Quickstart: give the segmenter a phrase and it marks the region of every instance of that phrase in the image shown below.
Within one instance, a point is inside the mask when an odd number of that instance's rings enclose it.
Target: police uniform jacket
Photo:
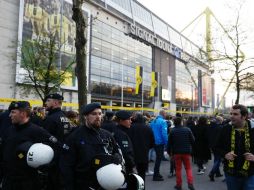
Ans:
[[[21,150],[20,147],[23,143],[32,143],[30,144],[39,143],[43,143],[53,145],[57,140],[52,136],[44,129],[29,122],[21,125],[14,125],[9,128],[5,135],[3,139],[3,165],[4,177],[10,179],[14,181],[23,181],[28,180],[35,183],[37,178],[37,170],[33,168],[28,166],[26,162],[26,154],[25,150]]]
[[[43,127],[51,134],[56,137],[59,141],[63,142],[65,138],[65,137],[69,135],[72,129],[71,126],[69,119],[67,118],[61,109],[62,108],[57,108],[49,111],[48,114],[43,123]]]
[[[135,167],[135,162],[133,146],[131,141],[128,135],[127,134],[128,128],[127,128],[122,125],[120,125],[118,124],[115,129],[114,133],[114,137],[116,141],[120,147],[121,151],[122,151],[123,157],[125,161],[125,165],[126,173],[128,174],[133,172],[133,168]]]
[[[103,129],[97,129],[89,128],[85,126],[81,126],[69,135],[66,140],[66,149],[61,156],[60,161],[60,169],[64,178],[65,186],[65,190],[86,190],[90,187],[95,189],[100,188],[96,179],[96,172],[93,167],[93,163],[95,155],[108,154],[113,155],[118,152],[118,147],[112,135],[107,131]]]

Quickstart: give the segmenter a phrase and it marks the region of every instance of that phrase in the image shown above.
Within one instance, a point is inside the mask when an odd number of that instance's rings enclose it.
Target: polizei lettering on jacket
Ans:
[[[180,49],[172,44],[169,43],[159,38],[155,35],[135,25],[131,24],[130,23],[129,30],[129,34],[133,35],[155,46],[171,54],[177,56],[175,57],[181,58],[181,53],[182,53]]]

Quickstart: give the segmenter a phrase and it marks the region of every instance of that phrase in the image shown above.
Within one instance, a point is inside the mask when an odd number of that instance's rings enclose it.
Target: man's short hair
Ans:
[[[248,116],[248,111],[247,107],[241,104],[236,104],[232,106],[232,109],[239,109],[242,116]]]
[[[165,112],[167,111],[163,109],[162,108],[159,112],[160,115],[167,113]]]
[[[182,118],[180,117],[175,117],[173,120],[175,126],[180,126],[182,123]]]

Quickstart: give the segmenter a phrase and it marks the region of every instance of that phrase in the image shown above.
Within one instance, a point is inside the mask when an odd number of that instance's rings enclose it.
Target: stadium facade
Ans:
[[[99,102],[103,105],[114,106],[156,108],[163,106],[175,111],[199,111],[210,112],[214,107],[214,82],[209,71],[206,53],[196,45],[165,22],[137,1],[133,0],[93,0],[84,2],[83,11],[88,23],[86,34],[87,38],[87,53],[88,101]],[[57,63],[63,70],[71,59],[75,57],[75,24],[72,18],[72,0],[2,0],[1,4],[0,27],[0,64],[2,68],[0,78],[1,99],[0,106],[4,107],[6,98],[13,98],[17,99],[24,98],[18,85],[23,83],[23,78],[26,73],[19,60],[18,47],[24,39],[34,39],[44,33],[55,31],[62,46],[61,52],[59,52],[60,58]],[[67,102],[77,102],[77,83],[75,75],[75,66],[71,72],[67,73],[66,79],[61,87],[61,91]],[[39,99],[35,95],[29,94],[24,99]]]

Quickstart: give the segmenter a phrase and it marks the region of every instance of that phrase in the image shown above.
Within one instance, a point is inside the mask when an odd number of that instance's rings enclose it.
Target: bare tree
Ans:
[[[25,72],[22,79],[24,83],[20,84],[23,92],[29,93],[31,92],[37,94],[44,103],[44,101],[46,96],[51,93],[57,91],[62,83],[66,80],[66,74],[73,71],[71,67],[74,63],[72,60],[62,71],[58,66],[57,62],[59,57],[59,48],[60,48],[56,39],[56,35],[52,33],[48,34],[43,36],[38,36],[35,40],[26,39],[22,42],[20,54],[21,54],[21,68],[25,70]]]
[[[73,14],[72,19],[75,21],[76,25],[76,38],[75,42],[76,52],[76,74],[78,82],[78,97],[79,111],[81,111],[81,107],[86,104],[87,104],[87,86],[86,65],[86,46],[87,40],[85,34],[85,33],[87,26],[86,20],[83,13],[82,8],[82,6],[84,2],[84,0],[73,0],[73,6],[72,11],[73,9]]]
[[[228,87],[226,91],[227,91],[230,85],[233,84],[236,91],[236,95],[235,104],[239,104],[240,95],[246,81],[249,77],[253,77],[254,75],[249,72],[248,71],[254,67],[250,62],[250,59],[246,58],[244,53],[241,50],[244,45],[246,45],[247,36],[246,31],[243,30],[242,25],[240,21],[240,16],[243,4],[242,4],[235,9],[236,16],[235,23],[226,29],[223,27],[224,34],[221,39],[222,43],[221,47],[224,47],[220,50],[213,48],[212,51],[221,62],[223,62],[223,66],[218,66],[219,74],[221,72],[222,80],[228,83]],[[229,48],[228,44],[226,44],[226,38],[230,40],[232,46]]]

